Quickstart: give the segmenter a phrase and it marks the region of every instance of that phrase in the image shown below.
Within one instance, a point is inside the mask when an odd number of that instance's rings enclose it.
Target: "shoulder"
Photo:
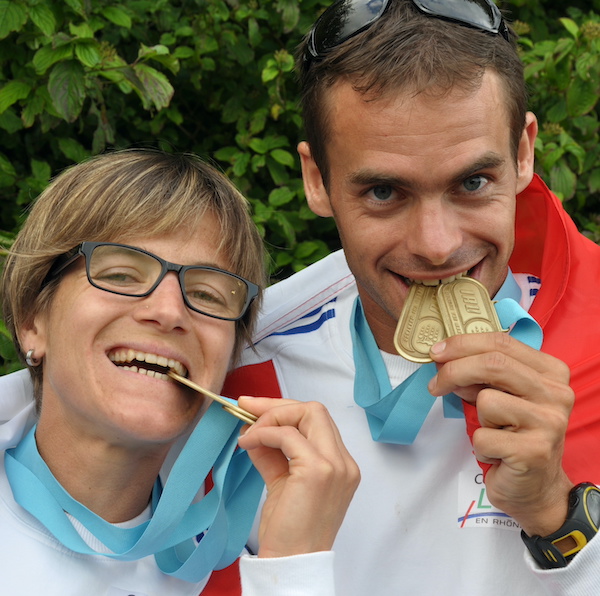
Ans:
[[[348,267],[343,251],[340,250],[330,255],[284,280],[270,287],[266,290],[255,337],[255,341],[259,341],[267,336],[280,331],[296,321],[317,312],[325,305],[333,300],[345,289],[355,284],[353,276]]]
[[[16,372],[0,377],[0,448],[5,449],[16,444],[35,422],[35,408],[33,394],[33,387],[28,370],[21,370]]]

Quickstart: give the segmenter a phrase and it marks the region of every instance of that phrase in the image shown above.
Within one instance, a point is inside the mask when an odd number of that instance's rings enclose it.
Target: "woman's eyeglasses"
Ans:
[[[43,286],[57,276],[81,256],[85,257],[87,278],[90,284],[99,289],[119,295],[135,297],[146,297],[155,290],[168,272],[172,271],[178,274],[179,282],[185,304],[192,310],[214,318],[236,321],[243,317],[252,301],[258,295],[258,285],[227,271],[207,266],[185,266],[172,263],[142,249],[122,244],[102,242],[84,242],[75,249],[58,258],[45,280]]]
[[[310,32],[304,57],[305,69],[314,61],[321,60],[330,50],[368,28],[381,17],[391,0],[338,0],[333,4],[318,18]],[[413,4],[426,15],[451,21],[487,32],[501,35],[510,42],[510,33],[499,9],[491,0],[412,0]]]

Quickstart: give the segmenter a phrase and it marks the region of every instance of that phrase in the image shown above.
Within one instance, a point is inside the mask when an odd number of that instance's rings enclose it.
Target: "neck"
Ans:
[[[397,354],[394,344],[393,338],[397,323],[397,319],[393,318],[371,299],[367,292],[361,291],[359,286],[359,293],[363,308],[363,312],[369,326],[379,349],[391,354]]]
[[[66,428],[48,423],[42,415],[37,427],[36,438],[39,453],[57,480],[71,496],[108,522],[117,523],[130,520],[142,513],[147,506],[151,497],[153,487],[169,447],[164,445],[150,453],[146,450],[126,448],[109,444],[99,437],[76,435]]]

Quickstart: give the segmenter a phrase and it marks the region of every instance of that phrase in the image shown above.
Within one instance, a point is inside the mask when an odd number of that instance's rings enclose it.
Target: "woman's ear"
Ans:
[[[307,201],[310,208],[316,215],[323,217],[329,217],[333,215],[330,202],[329,197],[324,185],[322,176],[320,171],[312,156],[309,144],[305,141],[299,143],[297,150],[299,154],[301,162],[304,188]]]
[[[26,353],[33,349],[33,358],[40,361],[46,355],[46,317],[39,312],[31,321],[23,326],[18,333],[19,341],[22,351]]]
[[[531,112],[526,113],[526,123],[522,133],[518,148],[517,159],[517,194],[523,191],[530,183],[534,174],[535,146],[535,141],[537,136],[538,128],[537,117]]]

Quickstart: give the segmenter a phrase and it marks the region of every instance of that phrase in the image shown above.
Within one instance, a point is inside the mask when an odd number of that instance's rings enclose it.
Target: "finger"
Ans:
[[[477,398],[477,411],[479,422],[482,427],[519,432],[526,430],[542,429],[547,434],[559,437],[564,436],[567,427],[571,404],[557,400],[550,406],[546,404],[534,404],[521,398],[493,389],[485,389],[480,392]]]
[[[478,460],[484,463],[501,463],[509,468],[525,481],[529,474],[536,474],[554,465],[557,456],[561,455],[563,442],[558,437],[541,431],[516,432],[512,430],[487,428],[481,427],[474,432],[473,439],[473,446],[475,454]]]
[[[492,352],[502,353],[515,360],[528,363],[536,371],[541,374],[548,375],[553,378],[562,379],[570,373],[565,364],[557,365],[557,360],[553,357],[528,346],[505,333],[499,332],[493,333],[478,333],[457,335],[447,338],[443,342],[433,345],[431,351],[431,357],[436,362],[442,363],[478,354]]]
[[[253,425],[239,440],[240,446],[247,450],[255,466],[263,477],[268,488],[282,478],[291,476],[309,483],[313,486],[320,486],[336,478],[346,477],[355,465],[345,448],[340,448],[335,440],[320,441],[318,446],[315,441],[306,437],[294,426],[265,425],[261,426]],[[320,435],[326,435],[332,432],[332,427],[321,427]]]
[[[545,403],[559,399],[568,401],[570,392],[568,375],[551,375],[538,373],[531,361],[523,362],[515,359],[502,352],[485,352],[480,354],[464,357],[444,363],[430,382],[428,387],[431,393],[438,396],[454,392],[473,404],[473,391],[461,391],[472,386],[485,386],[495,388],[529,400],[536,403]],[[556,369],[564,367],[563,363],[553,358]]]
[[[249,409],[260,418],[253,426],[253,431],[270,426],[290,426],[295,428],[321,451],[334,453],[347,452],[338,430],[324,404],[317,402],[298,402],[293,400],[281,399],[257,398],[247,399],[241,398],[239,406]]]

